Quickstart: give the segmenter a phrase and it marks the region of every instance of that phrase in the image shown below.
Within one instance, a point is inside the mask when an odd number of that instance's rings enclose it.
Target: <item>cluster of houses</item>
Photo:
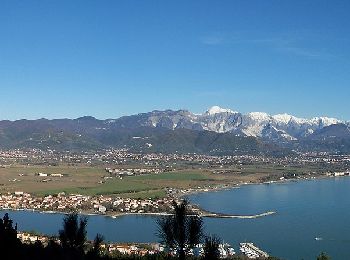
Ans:
[[[101,247],[106,250],[109,254],[120,253],[118,254],[131,255],[141,255],[139,256],[158,254],[156,253],[162,252],[162,251],[164,247],[159,244],[155,243],[145,244],[118,244],[113,243],[109,244],[105,244]]]
[[[47,176],[56,177],[63,177],[64,175],[60,173],[53,173],[51,174],[39,172],[37,175],[37,176],[42,177],[49,177]]]
[[[101,243],[101,250],[108,254],[139,255],[139,256],[150,255],[156,254],[162,252],[166,252],[174,256],[178,253],[173,249],[166,248],[166,246],[158,243]],[[46,246],[51,238],[54,242],[60,243],[60,240],[56,237],[50,237],[43,235],[33,234],[26,232],[17,232],[17,238],[21,240],[22,243],[30,244],[39,241]],[[261,257],[264,259],[269,257],[268,253],[265,252],[256,246],[252,243],[239,243],[241,254],[243,254],[249,259],[256,259]],[[236,253],[233,247],[232,248],[230,244],[224,243],[219,245],[220,258],[229,258],[235,255]],[[204,244],[197,244],[194,248],[189,250],[189,254],[195,256],[202,256],[204,253]],[[91,244],[93,242],[88,240],[87,244]]]
[[[0,208],[5,209],[28,209],[42,211],[56,211],[61,212],[78,211],[90,213],[108,214],[113,215],[113,213],[160,213],[169,211],[172,207],[172,199],[166,198],[154,200],[148,199],[136,199],[115,197],[103,196],[90,196],[75,194],[67,195],[63,192],[56,195],[50,195],[43,197],[35,197],[28,193],[20,191],[14,193],[0,194]]]
[[[17,232],[17,238],[23,243],[29,243],[27,244],[38,242],[36,241],[40,241],[43,245],[47,245],[48,241],[49,241],[49,237],[41,235],[33,234],[25,232]]]
[[[107,149],[94,152],[81,152],[46,150],[33,149],[21,150],[17,149],[9,150],[0,150],[0,166],[10,165],[15,162],[31,165],[30,164],[44,163],[48,165],[57,165],[62,163],[70,165],[82,164],[87,165],[124,165],[126,169],[115,169],[109,168],[107,171],[118,174],[122,172],[131,174],[160,172],[175,169],[179,163],[184,164],[193,165],[193,163],[208,167],[215,167],[229,165],[241,165],[258,163],[262,163],[278,165],[298,165],[319,163],[334,164],[350,164],[350,156],[324,153],[297,153],[283,157],[277,157],[261,155],[236,155],[216,156],[192,153],[188,154],[172,153],[174,154],[150,153],[134,153],[124,149]],[[137,169],[130,169],[125,165],[134,165],[138,163]]]
[[[350,171],[348,170],[346,171],[334,172],[330,172],[325,175],[329,176],[333,176],[335,177],[344,176],[350,176]]]
[[[112,254],[116,252],[127,255],[147,255],[145,254],[151,255],[156,254],[161,252],[165,252],[173,256],[177,254],[176,250],[172,249],[166,248],[166,246],[158,243],[149,243],[145,244],[110,244],[104,245],[108,252]],[[231,257],[235,255],[235,251],[229,244],[225,243],[219,245],[219,252],[221,258],[227,258]],[[197,244],[194,248],[189,250],[188,254],[198,257],[204,254],[204,244]]]
[[[101,243],[101,250],[109,254],[138,255],[140,256],[158,254],[156,253],[166,252],[171,255],[175,255],[177,254],[176,250],[168,249],[163,245],[158,243]],[[18,232],[17,237],[22,243],[31,244],[40,241],[43,245],[47,245],[50,239],[54,240],[55,242],[60,243],[60,240],[56,237],[50,237],[43,235],[33,234],[26,232]],[[228,243],[218,245],[221,258],[227,258],[231,256],[235,255],[235,251]],[[200,256],[204,254],[203,244],[199,244],[189,251],[189,255]],[[89,240],[87,244],[91,243],[93,242]]]
[[[113,169],[108,167],[109,168],[105,168],[105,171],[109,173],[111,175],[122,177],[123,176],[131,176],[136,175],[147,174],[156,173],[156,174],[164,172],[164,169],[154,168],[129,168],[125,169],[121,168],[120,169],[116,168]]]
[[[101,250],[107,253],[111,254],[115,254],[115,253],[119,254],[132,255],[140,255],[142,256],[148,254],[154,254],[160,252],[164,248],[159,244],[155,243],[143,244],[130,244],[108,243],[101,243]],[[17,238],[23,243],[27,244],[31,244],[35,243],[39,241],[46,246],[50,240],[60,243],[59,238],[55,237],[49,237],[44,235],[34,234],[27,232],[17,232]],[[91,244],[93,242],[88,240],[87,244]]]

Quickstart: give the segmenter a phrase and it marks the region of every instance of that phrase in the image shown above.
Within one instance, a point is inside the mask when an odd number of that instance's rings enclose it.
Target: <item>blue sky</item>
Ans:
[[[350,1],[304,1],[273,1],[191,0],[97,1],[26,1],[6,0],[1,2],[0,15],[0,119],[41,118],[74,118],[85,115],[91,115],[101,119],[111,118],[158,109],[188,109],[199,114],[214,104],[243,112],[262,111],[273,114],[286,112],[301,117],[309,117],[326,115],[350,121],[350,111],[348,107],[350,96],[350,18]]]

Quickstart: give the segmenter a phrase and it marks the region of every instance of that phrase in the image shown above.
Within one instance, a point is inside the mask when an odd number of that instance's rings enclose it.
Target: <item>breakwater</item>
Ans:
[[[258,214],[252,215],[241,215],[229,214],[217,213],[206,211],[204,211],[202,212],[198,215],[202,217],[215,218],[228,218],[247,219],[253,219],[268,216],[275,214],[277,213],[274,211],[270,211]]]

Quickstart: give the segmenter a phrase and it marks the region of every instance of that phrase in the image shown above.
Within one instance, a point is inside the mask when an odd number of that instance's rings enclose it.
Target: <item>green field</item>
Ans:
[[[151,174],[139,176],[129,176],[122,179],[117,179],[109,180],[102,184],[92,187],[82,187],[46,190],[34,192],[39,195],[57,194],[59,192],[63,191],[69,194],[101,195],[115,194],[116,195],[131,197],[163,197],[165,194],[164,187],[178,187],[187,188],[192,186],[191,184],[197,183],[197,181],[208,181],[212,180],[206,176],[203,172],[193,172],[184,171],[180,172],[171,172],[159,174]]]
[[[321,170],[316,166],[289,166],[258,164],[250,165],[236,165],[223,168],[208,170],[199,169],[181,170],[156,174],[149,174],[134,176],[123,177],[123,179],[116,178],[104,180],[104,177],[110,176],[102,167],[70,166],[49,166],[45,167],[33,166],[22,166],[18,165],[4,168],[0,168],[0,193],[6,192],[23,191],[39,195],[56,194],[60,192],[65,192],[69,194],[104,195],[115,195],[124,197],[143,198],[153,198],[165,196],[165,187],[178,188],[183,189],[212,186],[226,184],[228,185],[249,182],[257,182],[262,180],[277,179],[282,176],[294,175],[295,174],[302,176],[314,172],[318,172]],[[56,173],[64,174],[64,177],[40,177],[36,174],[40,172],[49,174]]]
[[[164,187],[171,187],[186,188],[198,185],[198,182],[214,180],[208,176],[209,172],[201,171],[188,171],[170,172],[159,174],[150,174],[139,176],[129,176],[122,179],[116,178],[105,180],[102,178],[110,175],[102,168],[92,167],[51,166],[47,167],[21,166],[17,165],[0,169],[0,193],[6,192],[23,191],[39,195],[55,194],[62,192],[69,194],[104,195],[114,194],[119,196],[128,197],[138,197],[142,198],[149,197],[153,198],[165,196]],[[55,173],[59,173],[64,175],[64,177],[39,177],[37,173],[46,173],[49,175]],[[104,183],[100,184],[103,179]]]

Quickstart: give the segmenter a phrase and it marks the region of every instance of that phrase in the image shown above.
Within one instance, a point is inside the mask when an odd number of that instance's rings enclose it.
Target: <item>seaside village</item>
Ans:
[[[44,211],[49,212],[61,212],[78,211],[93,214],[106,214],[114,217],[120,213],[141,214],[145,213],[154,214],[170,211],[173,199],[167,197],[160,199],[153,200],[147,199],[138,199],[102,196],[89,196],[77,194],[73,194],[67,195],[63,192],[59,193],[56,195],[50,195],[43,197],[35,197],[28,193],[25,193],[21,191],[17,191],[13,193],[1,194],[0,197],[0,208],[18,210],[18,209]]]
[[[172,209],[172,204],[173,199],[167,198],[155,200],[145,200],[125,198],[100,196],[94,197],[79,195],[65,195],[63,192],[56,195],[49,195],[42,198],[32,196],[28,193],[17,191],[18,192],[4,194],[0,195],[0,209],[25,210],[35,210],[41,212],[51,213],[72,211],[77,209],[81,212],[92,214],[105,214],[115,218],[121,214],[143,214],[143,213],[159,215]],[[111,254],[126,254],[130,255],[134,254],[138,255],[153,254],[165,251],[173,255],[177,252],[167,250],[164,246],[158,243],[137,244],[137,243],[128,244],[112,243],[106,243],[101,247],[107,252]],[[269,255],[250,243],[240,243],[240,252],[251,259],[255,259],[259,257],[266,257]],[[58,237],[51,237],[40,235],[36,235],[24,232],[18,232],[18,238],[25,243],[35,243],[38,239],[45,245],[51,239],[58,240]],[[225,243],[220,245],[220,254],[222,258],[227,258],[235,254],[235,250],[230,245]],[[199,244],[190,253],[196,256],[203,255],[203,245]]]
[[[176,251],[172,250],[168,250],[164,245],[157,243],[123,243],[125,244],[117,243],[105,243],[101,245],[102,250],[112,255],[124,254],[127,255],[137,255],[142,256],[147,255],[151,255],[163,252],[167,252],[172,255],[176,255]],[[265,258],[270,256],[268,254],[257,247],[252,243],[240,243],[240,252],[246,256],[250,259]],[[37,235],[24,232],[18,232],[17,237],[24,243],[34,243],[39,240],[42,244],[47,245],[50,239],[60,242],[57,237],[50,237],[41,235]],[[220,257],[224,259],[232,257],[236,254],[235,250],[227,243],[219,244]],[[189,254],[195,256],[202,256],[204,253],[203,244],[200,244],[190,250]]]

